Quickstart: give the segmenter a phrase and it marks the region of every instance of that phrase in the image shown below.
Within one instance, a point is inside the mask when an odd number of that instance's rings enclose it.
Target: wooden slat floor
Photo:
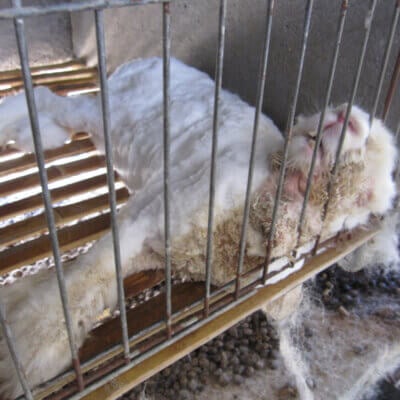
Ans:
[[[94,92],[98,91],[97,74],[97,69],[93,67],[87,67],[82,60],[72,60],[63,63],[33,67],[31,69],[32,78],[34,86],[44,85],[48,87],[59,94],[64,95],[69,95],[81,92]],[[23,88],[23,83],[20,69],[19,70],[5,71],[0,72],[0,98],[17,93]]]
[[[54,189],[50,186],[54,212],[62,252],[82,245],[99,237],[108,230],[110,221],[104,157],[94,152],[94,147],[89,138],[86,136],[77,138],[63,147],[45,152],[45,156],[49,185],[59,185]],[[15,159],[3,161],[0,154],[0,179],[12,175],[12,179],[0,182],[0,192],[3,198],[3,204],[0,208],[0,216],[2,223],[0,230],[0,275],[22,266],[30,264],[51,255],[51,249],[43,207],[38,173],[31,153]],[[117,202],[120,207],[127,201],[130,194],[117,175]],[[67,178],[73,178],[78,181],[68,182]],[[85,179],[79,179],[79,175],[84,173]],[[82,220],[89,215],[93,218]],[[75,221],[79,223],[71,225]]]

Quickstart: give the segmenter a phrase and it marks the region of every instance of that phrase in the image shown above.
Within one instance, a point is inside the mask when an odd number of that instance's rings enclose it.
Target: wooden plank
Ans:
[[[95,89],[99,90],[97,80],[93,79],[82,79],[84,80],[68,81],[64,81],[59,83],[49,84],[45,85],[54,92],[61,96],[65,96],[72,92],[83,90],[88,90]],[[23,88],[23,87],[16,88],[0,89],[0,98],[18,94]]]
[[[142,273],[133,274],[124,279],[124,289],[126,298],[131,298],[137,295],[147,288],[151,288],[160,283],[164,281],[165,276],[165,272],[162,270],[149,270],[151,271],[140,272]]]
[[[35,67],[31,68],[32,81],[34,86],[44,85],[60,95],[67,95],[72,91],[94,89],[98,88],[98,73],[96,67],[87,67],[82,61],[72,61],[58,64]],[[20,70],[14,70],[10,71],[0,72],[0,97],[4,97],[16,94],[21,91],[24,87]]]
[[[59,82],[80,80],[84,79],[88,79],[97,80],[97,68],[92,67],[90,68],[83,67],[78,69],[69,70],[52,72],[49,71],[45,73],[37,73],[32,76],[34,85],[45,85],[54,83]],[[3,78],[0,73],[0,85],[7,85],[13,88],[18,88],[23,87],[23,83],[21,77]]]
[[[93,171],[101,168],[105,166],[105,160],[104,156],[94,155],[85,159],[73,161],[67,164],[61,165],[54,165],[46,168],[48,181],[50,183],[85,172]],[[31,173],[23,176],[17,177],[14,179],[0,183],[0,193],[4,196],[14,194],[24,190],[30,189],[40,185],[40,181],[39,176],[35,170]]]
[[[100,351],[104,351],[120,343],[122,339],[119,319],[117,318],[104,324],[93,330],[81,349],[79,353],[81,362],[84,362],[97,355]],[[128,328],[129,336],[133,336],[145,328],[153,325],[165,318],[165,295],[161,294],[138,306],[133,309],[127,311]],[[174,286],[172,293],[172,311],[176,312],[183,309],[204,297],[204,283],[197,282],[195,283],[185,283]]]
[[[74,140],[60,147],[44,151],[45,161],[47,162],[89,152],[95,150],[94,143],[88,138],[80,140]],[[0,162],[0,176],[4,176],[8,174],[19,172],[36,166],[36,159],[34,153],[28,153],[16,159]]]
[[[58,94],[58,95],[63,96],[70,94],[73,94],[74,92],[85,91],[91,91],[91,93],[95,93],[99,91],[100,90],[97,83],[84,82],[82,83],[77,82],[72,84],[70,83],[66,85],[57,85],[51,86],[51,90],[52,90]]]
[[[78,224],[60,229],[58,232],[58,237],[61,251],[64,252],[78,247],[90,241],[98,239],[108,231],[110,224],[110,217],[109,212],[90,219],[83,221]],[[38,260],[48,257],[52,255],[50,241],[47,235],[24,243],[18,246],[8,248],[1,253],[0,262],[0,273],[3,274],[17,268],[25,265],[29,265]]]
[[[279,282],[264,287],[258,290],[250,297],[206,323],[200,326],[194,331],[166,347],[135,366],[121,366],[119,376],[114,376],[90,393],[83,392],[78,399],[93,400],[112,400],[116,399],[142,382],[215,337],[247,316],[261,308],[267,303],[276,299],[285,294],[351,252],[370,239],[380,230],[377,226],[367,231],[360,229],[355,230],[351,239],[334,248],[314,257],[300,269]]]
[[[40,214],[9,225],[0,229],[0,247],[4,247],[15,244],[23,240],[26,240],[32,237],[47,233],[48,231],[46,219],[44,214]],[[109,196],[107,192],[105,194],[92,198],[84,200],[78,203],[53,208],[57,229],[71,221],[79,219],[96,212],[105,211],[109,209]],[[117,204],[121,205],[125,203],[129,196],[129,191],[124,187],[116,191]]]
[[[58,202],[77,195],[81,195],[84,193],[94,191],[106,186],[107,182],[107,178],[105,174],[103,174],[57,188],[50,191],[53,203]],[[11,218],[17,215],[23,214],[36,209],[44,207],[41,193],[40,193],[3,205],[0,209],[0,219],[4,219]],[[115,176],[116,182],[121,182],[116,173]]]
[[[45,79],[41,79],[42,83],[38,81],[39,82],[33,82],[33,86],[46,86],[53,91],[58,93],[58,90],[68,89],[70,91],[79,87],[85,87],[90,85],[96,87],[97,87],[97,78],[93,77],[87,77],[83,78],[78,78],[74,79],[70,78],[59,79],[53,82],[49,77],[49,83],[44,83]],[[16,84],[12,87],[0,88],[0,96],[4,97],[18,93],[24,87],[22,81],[20,84]]]
[[[47,73],[51,73],[56,70],[62,69],[66,70],[75,70],[79,69],[86,68],[84,61],[79,59],[77,60],[70,60],[65,62],[47,65],[38,66],[34,66],[30,68],[32,76],[35,76]],[[16,69],[12,70],[4,71],[0,72],[0,78],[3,80],[12,79],[16,77],[22,78],[22,74],[21,69]]]
[[[11,156],[13,156],[17,154],[22,155],[24,154],[19,150],[10,146],[3,146],[5,147],[0,147],[0,162],[2,162],[2,159],[5,159]]]
[[[70,81],[66,81],[59,83],[53,83],[55,84],[50,83],[45,85],[55,93],[61,96],[65,96],[72,92],[80,90],[85,90],[98,89],[98,85],[96,80],[90,79],[92,80],[81,79],[83,80]],[[0,98],[2,97],[13,96],[19,93],[23,90],[23,86],[19,88],[13,88],[0,90]]]

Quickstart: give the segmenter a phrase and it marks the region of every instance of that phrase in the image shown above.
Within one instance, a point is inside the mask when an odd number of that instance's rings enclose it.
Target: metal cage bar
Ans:
[[[272,27],[272,22],[275,0],[269,0],[268,3],[266,21],[266,28],[263,48],[260,63],[256,101],[256,105],[253,128],[253,133],[250,156],[246,193],[244,211],[241,231],[240,244],[239,259],[237,267],[237,272],[235,296],[238,298],[240,289],[240,276],[243,271],[243,266],[246,241],[246,234],[250,208],[250,203],[251,189],[253,176],[255,151],[258,131],[259,119],[263,103],[267,68]]]
[[[165,268],[166,290],[166,323],[168,339],[172,336],[171,324],[172,308],[172,282],[171,259],[170,232],[170,190],[169,186],[170,172],[170,111],[169,107],[170,103],[170,56],[171,40],[170,17],[170,2],[162,4],[163,26],[163,112],[163,142],[164,182],[164,224],[165,246]]]
[[[322,220],[323,222],[321,231],[323,230],[326,217],[330,202],[331,195],[334,185],[340,162],[339,162],[341,153],[352,108],[358,87],[362,69],[364,62],[367,47],[376,6],[378,0],[372,0],[366,18],[368,22],[365,26],[365,33],[356,73],[344,120],[342,129],[333,165],[327,187],[327,199],[323,207]],[[321,235],[320,233],[316,240],[314,248],[314,253],[318,248]]]
[[[225,34],[226,0],[220,0],[219,13],[219,21],[218,44],[216,59],[216,72],[214,98],[213,123],[212,138],[211,163],[210,174],[209,203],[206,254],[206,270],[205,293],[204,303],[205,311],[205,315],[208,316],[209,310],[210,286],[211,286],[213,241],[214,210],[215,188],[215,180],[217,165],[216,161],[218,145],[218,131],[219,105],[220,93],[222,85],[222,76],[224,52]]]
[[[6,341],[10,354],[12,360],[15,368],[25,396],[25,400],[33,400],[33,396],[26,378],[25,372],[17,353],[16,345],[10,328],[8,324],[5,316],[4,305],[0,301],[0,323],[2,328],[2,332]]]
[[[398,185],[399,180],[400,170],[400,166],[399,161],[397,158],[394,174],[394,180]],[[400,120],[399,118],[397,125],[394,138],[394,142],[397,147],[399,147],[399,143],[400,125]],[[398,201],[395,207],[395,208],[399,209]]]
[[[163,3],[169,0],[80,0],[79,2],[56,4],[47,4],[44,6],[21,6],[20,3],[12,8],[2,9],[0,11],[0,19],[7,19],[20,18],[45,15],[54,13],[65,12],[74,12],[99,9],[111,8],[140,5]]]
[[[113,246],[117,285],[118,302],[120,315],[122,334],[122,340],[124,351],[124,355],[127,360],[129,359],[129,344],[127,320],[125,305],[125,298],[121,262],[121,258],[118,227],[117,220],[117,208],[112,148],[110,130],[110,110],[107,78],[106,55],[104,33],[104,18],[102,10],[95,10],[96,41],[99,73],[102,118],[103,126],[103,134],[105,146],[105,151],[107,171],[107,182],[108,186]]]
[[[275,197],[271,223],[268,238],[265,264],[264,265],[263,278],[264,282],[268,272],[268,266],[271,260],[272,242],[274,238],[276,221],[278,212],[278,207],[282,193],[286,169],[289,146],[291,138],[298,98],[304,64],[308,38],[311,22],[313,4],[314,0],[308,0],[307,2],[305,15],[303,37],[302,41],[301,52],[295,89],[291,107],[289,113],[287,125],[285,131],[285,139],[282,164],[280,170],[278,185]]]
[[[383,113],[382,118],[385,123],[393,100],[396,88],[397,88],[400,76],[400,49],[397,56],[397,57],[395,66],[392,75],[391,79],[385,100]]]
[[[28,51],[25,34],[24,21],[18,17],[14,21],[14,26],[24,85],[26,98],[30,120],[36,158],[42,190],[45,212],[53,254],[63,311],[65,319],[72,359],[72,363],[75,370],[78,387],[81,391],[84,385],[77,348],[73,333],[72,324],[72,320],[69,307],[69,303],[65,280],[61,260],[60,251],[51,199],[48,183],[39,123],[32,82],[29,64]],[[16,7],[20,7],[22,1],[18,0],[12,0],[12,4]]]
[[[400,0],[397,0],[395,6],[390,31],[387,42],[386,46],[383,60],[379,79],[377,88],[375,94],[375,98],[373,106],[371,111],[370,116],[369,122],[371,127],[374,118],[375,118],[377,110],[379,100],[384,80],[390,56],[398,21],[400,12]]]
[[[300,244],[306,211],[311,189],[312,179],[315,167],[318,151],[322,138],[322,128],[326,112],[330,102],[333,85],[339,53],[343,34],[344,26],[348,8],[348,0],[343,0],[342,2],[340,14],[337,28],[335,48],[333,53],[324,103],[318,124],[316,138],[307,180],[306,188],[299,220],[296,249]]]

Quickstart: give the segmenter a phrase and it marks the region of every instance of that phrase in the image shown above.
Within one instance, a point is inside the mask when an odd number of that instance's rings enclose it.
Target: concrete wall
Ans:
[[[31,64],[36,65],[52,63],[69,59],[73,57],[71,35],[71,26],[69,13],[53,14],[43,17],[27,18],[25,23]],[[19,67],[19,59],[16,46],[14,27],[12,21],[4,20],[0,20],[0,70],[14,69]],[[63,0],[24,0],[23,5],[44,5],[52,3],[59,3]],[[11,0],[0,0],[0,8],[6,8],[10,7]]]
[[[256,0],[228,0],[225,60],[223,86],[238,94],[252,104],[255,100],[256,80],[266,16],[266,1]],[[285,123],[296,77],[304,16],[305,0],[282,0],[277,2],[273,24],[272,40],[264,107],[265,111],[282,127]],[[172,2],[172,55],[213,75],[215,59],[219,0],[177,0]],[[160,4],[106,10],[106,44],[110,71],[120,64],[130,59],[161,54],[161,41],[162,17]],[[304,74],[299,100],[297,113],[313,112],[321,107],[332,54],[341,0],[320,0],[315,2]],[[333,94],[333,103],[341,103],[348,99],[362,42],[365,14],[369,4],[368,0],[351,0]],[[393,12],[395,0],[380,0],[378,5],[370,40],[370,44],[356,102],[366,108],[370,108]],[[74,52],[79,56],[88,58],[92,63],[96,63],[93,18],[93,13],[81,13],[72,15]],[[397,100],[390,115],[394,118],[399,105]],[[397,54],[392,54],[389,72],[391,72]],[[398,49],[400,42],[398,33],[393,49]]]

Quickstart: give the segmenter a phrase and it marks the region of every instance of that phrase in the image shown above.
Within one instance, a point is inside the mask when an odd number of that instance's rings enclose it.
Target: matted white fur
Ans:
[[[123,272],[125,276],[137,271],[155,267],[162,268],[163,230],[163,148],[162,61],[157,58],[129,62],[119,68],[109,79],[112,145],[115,165],[133,195],[118,216]],[[171,237],[174,270],[183,271],[194,279],[202,279],[205,267],[197,262],[205,257],[204,234],[207,224],[207,215],[214,93],[214,83],[207,75],[172,58],[171,63]],[[46,381],[67,368],[71,362],[68,341],[55,276],[51,271],[36,278],[28,278],[9,287],[3,287],[0,294],[6,306],[7,315],[29,383],[33,385]],[[367,114],[355,106],[344,144],[342,160],[344,167],[349,166],[349,177],[356,171],[363,178],[357,193],[346,194],[346,171],[340,176],[344,189],[336,197],[335,207],[324,228],[324,236],[329,236],[344,228],[351,228],[367,221],[371,213],[384,213],[390,206],[395,190],[391,175],[394,165],[396,151],[390,134],[380,121],[375,120],[369,131]],[[219,137],[215,199],[216,228],[231,223],[236,230],[240,223],[246,185],[254,115],[254,109],[231,93],[222,90],[218,131]],[[76,343],[81,345],[100,313],[107,307],[115,308],[117,301],[111,234],[107,234],[86,254],[78,258],[65,273]],[[102,130],[99,97],[60,98],[44,88],[36,88],[35,95],[45,148],[61,145],[73,131],[89,131],[98,149],[103,150]],[[310,118],[301,117],[295,127],[293,141],[289,151],[289,165],[287,181],[284,191],[285,207],[280,216],[295,222],[300,208],[318,119],[317,115]],[[278,175],[269,158],[283,149],[283,137],[271,120],[261,115],[255,158],[253,195],[260,195],[253,210],[255,214],[263,199],[273,198]],[[12,139],[25,150],[33,150],[24,94],[5,100],[0,106],[0,145]],[[331,167],[343,122],[341,118],[344,106],[327,111],[324,135],[318,154],[316,180],[322,184]],[[21,394],[21,389],[5,344],[0,340],[0,394],[6,398]],[[269,207],[251,221],[247,243],[248,257],[263,257],[265,253],[265,228],[270,211]],[[278,237],[273,256],[283,256],[295,243],[295,227],[291,230],[283,224],[277,231]],[[311,201],[307,218],[309,236],[315,235],[321,227],[321,200]],[[213,281],[220,283],[230,277],[231,271],[237,266],[222,262],[214,264]]]

